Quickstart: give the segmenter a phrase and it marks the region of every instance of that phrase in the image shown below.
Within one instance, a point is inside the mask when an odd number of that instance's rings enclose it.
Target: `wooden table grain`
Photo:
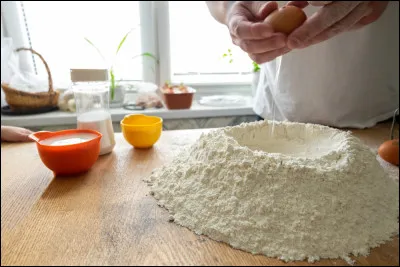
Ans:
[[[216,242],[204,236],[198,236],[187,229],[168,222],[168,215],[165,210],[157,206],[156,202],[149,194],[149,187],[141,180],[155,168],[166,162],[170,161],[179,144],[179,140],[194,142],[204,130],[164,131],[158,143],[151,150],[136,150],[127,144],[120,133],[116,135],[117,144],[112,154],[100,157],[92,169],[86,174],[71,178],[53,178],[53,174],[41,162],[34,143],[17,144],[1,143],[1,265],[8,265],[244,265],[293,265],[304,266],[310,264],[306,262],[286,263],[259,255],[255,255],[234,249],[223,243]],[[370,256],[356,258],[356,265],[399,265],[399,253],[398,236],[392,241],[372,250]],[[354,131],[366,144],[375,149],[388,138],[390,125],[386,122],[372,129]],[[342,265],[346,263],[341,260],[323,260],[313,265]]]

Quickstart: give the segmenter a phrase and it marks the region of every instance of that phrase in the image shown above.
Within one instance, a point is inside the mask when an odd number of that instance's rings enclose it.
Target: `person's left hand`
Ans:
[[[292,1],[288,3],[303,8],[310,4],[316,6],[322,6],[319,10],[305,21],[302,26],[298,28],[289,35],[287,44],[290,49],[295,49],[304,48],[321,42],[329,39],[343,32],[360,28],[377,20],[382,14],[388,5],[388,1],[379,2],[381,1]]]
[[[29,142],[33,141],[28,136],[33,132],[27,129],[19,127],[7,126],[1,126],[1,141],[12,142]]]
[[[264,21],[264,19],[279,7],[276,1],[236,1],[230,8],[225,23],[228,27],[231,36],[232,42],[246,52],[253,61],[259,64],[270,61],[290,51],[286,46],[286,34],[275,32],[270,24]]]

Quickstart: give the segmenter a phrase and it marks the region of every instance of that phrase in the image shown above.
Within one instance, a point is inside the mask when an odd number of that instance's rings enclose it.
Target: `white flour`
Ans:
[[[151,187],[151,194],[159,200],[159,204],[169,210],[175,222],[191,229],[198,234],[204,234],[215,240],[228,243],[233,247],[254,253],[278,258],[287,261],[307,259],[312,262],[321,258],[342,258],[351,263],[350,255],[367,255],[370,249],[390,240],[392,236],[398,233],[399,195],[398,184],[387,177],[372,151],[349,133],[322,126],[308,124],[276,122],[272,141],[269,126],[266,121],[219,129],[202,135],[197,142],[177,155],[171,163],[154,171],[147,181]]]

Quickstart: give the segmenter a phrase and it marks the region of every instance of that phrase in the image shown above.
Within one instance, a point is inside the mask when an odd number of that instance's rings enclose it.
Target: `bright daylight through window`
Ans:
[[[245,53],[233,45],[226,27],[215,21],[210,15],[204,1],[185,1],[179,2],[170,1],[166,5],[170,8],[158,7],[159,3],[154,3],[151,8],[141,8],[149,3],[138,1],[106,1],[102,2],[74,1],[22,1],[23,13],[21,17],[29,43],[36,51],[40,52],[49,63],[55,82],[69,81],[69,68],[105,68],[114,67],[116,79],[131,80],[143,80],[144,73],[151,72],[155,75],[148,82],[163,83],[162,80],[156,81],[156,73],[166,73],[161,79],[169,80],[176,83],[205,84],[250,84],[252,76],[252,62]],[[148,52],[161,60],[168,59],[162,64],[156,64],[152,67],[144,66],[142,54]],[[36,57],[33,57],[34,67],[40,75],[46,75],[44,67]],[[118,46],[123,38],[130,31],[116,58],[115,56]],[[167,23],[157,23],[161,16],[169,18]],[[162,37],[165,32],[169,32],[169,38]],[[104,56],[105,60],[100,56],[99,51]],[[166,44],[169,49],[162,49]],[[142,44],[150,44],[151,48]]]
[[[142,68],[141,57],[134,57],[141,53],[139,1],[107,1],[103,2],[75,1],[23,1],[23,6],[26,19],[26,25],[32,47],[43,55],[50,66],[55,81],[64,81],[69,78],[69,68],[107,68],[114,64],[116,79],[133,80],[142,80]],[[44,65],[35,57],[35,66],[39,74],[45,75]],[[118,46],[121,40],[130,31],[131,31],[118,54],[117,60],[113,63]],[[95,45],[100,50],[98,51],[88,41]],[[99,51],[103,54],[105,60],[99,55]]]
[[[211,16],[204,1],[169,1],[171,63],[172,81],[178,81],[198,83],[250,82],[251,78],[252,63],[247,54],[242,51],[237,47],[233,45],[229,33],[224,25],[217,23]]]

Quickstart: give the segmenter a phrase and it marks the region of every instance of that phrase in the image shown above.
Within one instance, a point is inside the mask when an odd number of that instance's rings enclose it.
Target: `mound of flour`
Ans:
[[[270,124],[266,121],[244,124],[238,126],[219,129],[202,135],[196,143],[185,149],[174,158],[172,162],[154,171],[147,180],[151,188],[151,192],[162,207],[168,209],[175,222],[192,230],[197,234],[204,234],[215,240],[225,242],[236,248],[256,254],[263,254],[270,257],[277,257],[285,261],[306,260],[312,262],[321,258],[342,258],[351,263],[350,255],[367,255],[370,249],[390,240],[392,236],[398,233],[399,195],[399,188],[397,183],[389,179],[377,160],[375,154],[350,133],[318,125],[282,122],[275,123],[273,134]]]

